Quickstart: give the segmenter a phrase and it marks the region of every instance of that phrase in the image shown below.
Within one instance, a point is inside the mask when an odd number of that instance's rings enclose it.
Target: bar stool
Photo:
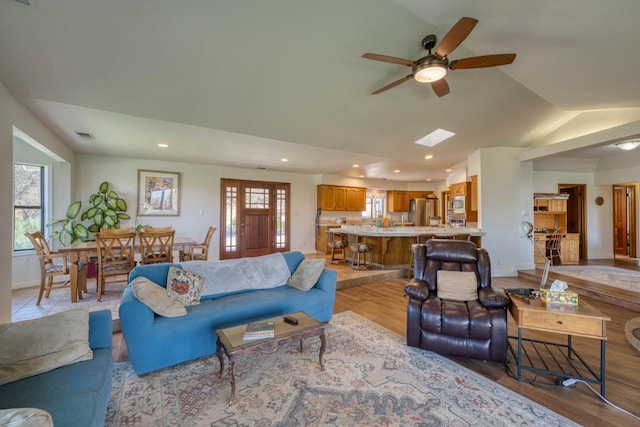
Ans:
[[[364,265],[365,269],[367,268],[371,268],[371,246],[364,242],[360,242],[357,235],[353,234],[348,234],[348,245],[350,250],[352,254],[352,267],[355,269],[360,270],[360,266]],[[369,256],[369,263],[367,266],[367,253]],[[361,263],[361,253],[363,259]]]
[[[331,249],[331,256],[330,263],[334,264],[342,262],[342,263],[346,263],[346,256],[345,251],[346,243],[344,239],[344,234],[328,231],[327,232],[327,241],[328,245]],[[342,258],[338,258],[339,254]]]

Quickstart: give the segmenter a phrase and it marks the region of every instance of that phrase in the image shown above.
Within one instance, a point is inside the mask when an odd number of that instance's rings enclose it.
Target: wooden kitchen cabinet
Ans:
[[[346,190],[346,211],[364,211],[366,208],[366,188],[348,187]]]
[[[467,182],[460,182],[462,183],[458,183],[450,185],[449,190],[450,196],[457,196],[470,194],[470,188],[469,188],[471,183]]]
[[[328,245],[328,235],[327,230],[334,228],[340,228],[340,225],[322,225],[316,227],[316,251],[327,254],[330,253],[331,249]]]
[[[387,212],[409,212],[409,203],[408,194],[406,191],[394,190],[387,190]]]
[[[336,187],[334,191],[334,210],[339,211],[347,211],[347,187]]]
[[[327,185],[317,185],[317,207],[327,211],[364,211],[366,208],[366,188],[356,187],[350,187]]]

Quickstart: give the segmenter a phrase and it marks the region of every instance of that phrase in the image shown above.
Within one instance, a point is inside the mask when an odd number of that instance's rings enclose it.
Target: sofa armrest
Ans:
[[[510,299],[501,290],[490,287],[478,289],[478,298],[483,306],[490,308],[504,308],[509,307],[510,303]]]
[[[101,310],[99,311],[89,312],[89,344],[91,349],[106,348],[112,348],[112,318],[110,310]]]
[[[119,311],[120,324],[126,339],[130,340],[138,336],[145,336],[151,328],[155,319],[155,313],[146,305],[135,297],[130,283],[125,289],[122,296]]]
[[[426,282],[414,278],[405,286],[404,290],[407,295],[411,298],[423,301],[429,299],[429,290]]]

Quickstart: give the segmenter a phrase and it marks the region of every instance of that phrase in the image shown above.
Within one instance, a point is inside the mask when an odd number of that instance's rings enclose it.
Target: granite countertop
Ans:
[[[382,227],[360,226],[351,226],[347,225],[340,228],[334,228],[329,231],[348,234],[354,234],[362,236],[381,237],[393,236],[398,237],[410,237],[422,234],[452,235],[463,234],[469,234],[472,236],[481,236],[485,234],[478,228],[454,227],[425,227],[421,226],[417,227]]]

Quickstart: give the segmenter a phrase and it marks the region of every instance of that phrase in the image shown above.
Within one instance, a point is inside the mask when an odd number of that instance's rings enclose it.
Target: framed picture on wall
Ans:
[[[138,197],[137,202],[138,206],[137,213],[138,216],[177,216],[179,212],[180,182],[180,173],[159,171],[142,170],[138,170]]]

